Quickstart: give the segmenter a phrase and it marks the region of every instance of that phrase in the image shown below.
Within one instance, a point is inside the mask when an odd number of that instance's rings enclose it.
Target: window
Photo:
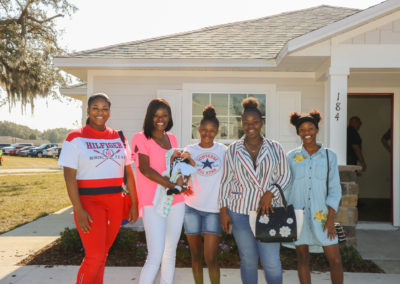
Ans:
[[[243,136],[243,132],[241,125],[241,114],[242,108],[241,103],[244,98],[251,97],[256,97],[259,101],[259,108],[262,113],[262,117],[265,124],[266,95],[264,94],[226,93],[192,93],[192,139],[199,139],[200,137],[197,129],[202,118],[202,113],[204,106],[211,104],[215,108],[220,124],[219,129],[220,131],[216,138],[220,140],[236,140]],[[265,126],[262,131],[262,134],[265,135]]]

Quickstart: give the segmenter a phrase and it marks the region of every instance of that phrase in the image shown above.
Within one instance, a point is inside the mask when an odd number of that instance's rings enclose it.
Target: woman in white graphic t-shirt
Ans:
[[[196,172],[192,176],[191,181],[189,182],[191,190],[185,196],[185,210],[184,225],[185,231],[190,247],[192,259],[192,268],[194,279],[196,284],[203,283],[203,264],[204,258],[207,265],[211,282],[213,284],[220,282],[220,273],[217,258],[217,253],[221,229],[218,202],[219,187],[223,171],[223,160],[227,146],[213,141],[219,131],[219,124],[214,107],[210,105],[203,108],[203,117],[198,128],[201,139],[199,143],[187,146],[184,150],[189,152],[195,163]],[[203,246],[202,234],[204,239],[204,244]]]

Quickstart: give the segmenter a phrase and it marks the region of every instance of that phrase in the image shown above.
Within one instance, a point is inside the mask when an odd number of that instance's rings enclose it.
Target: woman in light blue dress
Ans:
[[[314,110],[307,114],[292,113],[290,116],[290,123],[295,126],[296,130],[302,141],[301,147],[294,149],[287,154],[287,160],[293,175],[291,185],[286,189],[285,194],[289,203],[294,205],[295,209],[304,209],[304,221],[300,237],[295,243],[298,261],[298,272],[300,283],[311,283],[309,264],[309,251],[314,252],[322,252],[321,246],[329,262],[332,283],[343,283],[343,271],[336,232],[334,225],[334,216],[338,209],[341,198],[341,188],[336,155],[332,150],[328,150],[321,144],[316,141],[319,128],[318,127],[321,116],[319,111]],[[329,188],[327,191],[328,160],[329,162]]]

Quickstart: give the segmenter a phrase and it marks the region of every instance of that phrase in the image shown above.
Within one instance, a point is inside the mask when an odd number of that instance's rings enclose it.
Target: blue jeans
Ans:
[[[221,234],[220,213],[216,213],[201,211],[187,205],[185,205],[184,226],[186,236],[187,235],[198,235],[204,233],[216,234],[216,235],[220,236]]]
[[[280,259],[280,243],[266,243],[260,242],[255,239],[250,227],[248,215],[240,214],[227,210],[232,220],[232,232],[238,248],[241,261],[240,267],[241,273],[241,279],[244,284],[258,284],[258,260],[260,257],[262,266],[264,270],[265,277],[268,284],[282,284],[282,271]]]

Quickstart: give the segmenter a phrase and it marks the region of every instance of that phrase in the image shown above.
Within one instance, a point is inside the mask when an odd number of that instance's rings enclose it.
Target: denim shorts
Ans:
[[[216,213],[201,211],[195,209],[185,204],[185,209],[184,224],[185,234],[190,235],[195,235],[205,233],[215,234],[220,236],[221,234],[220,214]]]

